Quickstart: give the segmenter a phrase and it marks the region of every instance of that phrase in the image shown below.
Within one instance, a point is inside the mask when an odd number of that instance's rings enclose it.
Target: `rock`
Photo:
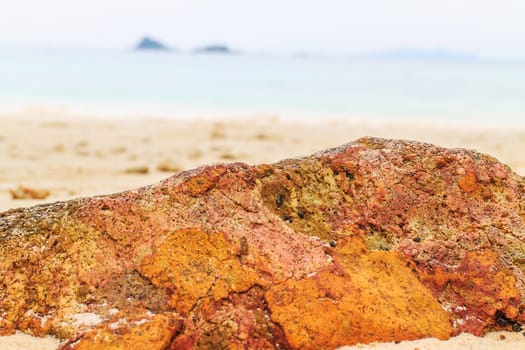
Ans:
[[[166,159],[159,162],[156,167],[156,170],[160,172],[178,173],[178,172],[182,171],[182,169],[177,163],[170,159]]]
[[[493,330],[519,330],[525,322],[525,181],[495,159],[473,151],[443,148],[416,142],[366,138],[304,158],[254,166],[239,163],[215,165],[182,172],[155,185],[113,195],[79,199],[0,213],[0,333],[7,334],[19,330],[39,336],[51,334],[63,338],[62,349],[107,349],[123,344],[129,347],[154,349],[279,348],[304,349],[331,349],[347,344],[408,340],[426,337],[448,338],[465,331],[477,335]]]
[[[149,37],[145,37],[141,39],[141,40],[137,45],[135,49],[136,50],[169,50],[169,48],[165,45],[159,41],[156,40]]]
[[[149,172],[149,167],[144,165],[138,165],[140,166],[135,166],[127,168],[125,171],[125,173],[130,174],[148,174]]]
[[[50,195],[50,191],[46,189],[37,189],[24,186],[19,186],[15,189],[10,191],[10,193],[12,197],[12,199],[45,199]]]

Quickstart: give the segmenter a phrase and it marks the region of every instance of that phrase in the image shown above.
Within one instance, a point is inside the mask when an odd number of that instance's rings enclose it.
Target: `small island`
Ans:
[[[169,50],[169,48],[165,45],[157,40],[151,38],[146,36],[147,37],[143,37],[136,47],[135,50]]]
[[[195,50],[196,53],[217,54],[230,54],[234,53],[228,46],[224,45],[206,45]]]

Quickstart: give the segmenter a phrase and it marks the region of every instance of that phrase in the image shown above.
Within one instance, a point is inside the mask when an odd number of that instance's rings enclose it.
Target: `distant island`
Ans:
[[[196,49],[195,52],[198,53],[219,54],[230,54],[235,53],[228,46],[224,45],[208,45]]]
[[[476,61],[481,58],[473,54],[443,50],[438,49],[434,50],[430,50],[407,48],[400,48],[383,51],[349,55],[345,55],[345,57],[357,59],[376,60],[416,61],[452,61],[463,62]],[[196,54],[207,54],[230,55],[240,53],[236,50],[233,50],[228,46],[224,44],[210,44],[198,47],[189,52]],[[135,47],[135,51],[175,51],[160,41],[152,38],[148,36],[144,36]],[[297,58],[305,58],[330,56],[303,51],[299,51],[291,55]]]
[[[144,36],[135,47],[135,51],[155,51],[153,50],[165,51],[172,50],[172,49],[160,41],[152,38],[148,36]],[[212,44],[199,47],[193,50],[194,53],[201,54],[228,54],[226,55],[237,53],[226,45],[222,44]]]
[[[159,41],[146,36],[141,39],[141,40],[137,45],[135,49],[138,50],[169,50],[169,48],[165,45]]]

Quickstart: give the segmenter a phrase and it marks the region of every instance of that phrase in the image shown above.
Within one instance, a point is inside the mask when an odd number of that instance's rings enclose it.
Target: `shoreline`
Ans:
[[[449,115],[445,113],[432,115],[416,114],[407,115],[390,113],[379,113],[373,114],[367,113],[357,114],[353,113],[309,111],[288,109],[242,108],[219,108],[212,106],[202,108],[165,106],[161,107],[145,105],[129,106],[125,108],[118,104],[89,103],[85,104],[68,102],[60,103],[52,102],[40,103],[3,101],[0,111],[0,120],[15,118],[40,120],[59,119],[63,121],[89,120],[110,121],[138,121],[151,120],[189,122],[194,121],[212,122],[223,121],[244,121],[250,118],[269,118],[283,122],[299,122],[308,124],[331,123],[355,123],[373,126],[382,126],[386,125],[451,128],[465,127],[472,128],[476,131],[484,131],[488,129],[507,130],[511,128],[517,128],[525,130],[525,115],[518,114],[510,116],[496,116],[490,119],[484,117],[464,115],[460,116]]]

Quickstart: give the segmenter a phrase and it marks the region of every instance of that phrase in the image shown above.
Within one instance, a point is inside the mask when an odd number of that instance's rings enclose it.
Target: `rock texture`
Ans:
[[[64,339],[62,349],[273,349],[329,349],[348,344],[435,337],[443,339],[466,331],[478,335],[490,330],[519,329],[525,321],[525,181],[492,157],[461,149],[446,149],[415,142],[364,138],[352,143],[304,158],[254,166],[239,163],[209,166],[178,174],[158,184],[133,191],[8,211],[0,215],[0,332],[7,335],[18,329],[34,335],[52,334]]]

